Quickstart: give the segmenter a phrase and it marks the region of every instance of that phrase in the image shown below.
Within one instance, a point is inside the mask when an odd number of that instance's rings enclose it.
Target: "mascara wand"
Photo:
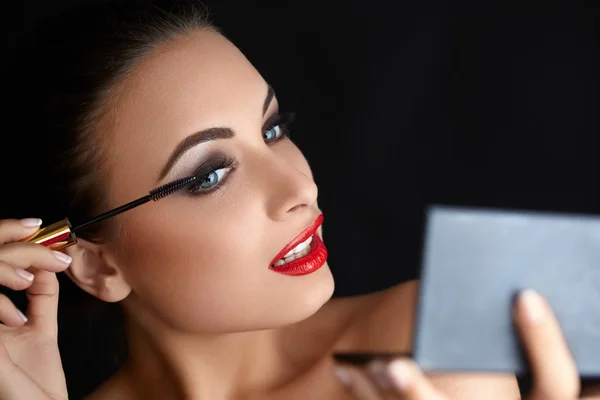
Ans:
[[[22,241],[35,243],[50,247],[54,250],[60,250],[77,243],[76,233],[96,223],[106,220],[150,201],[157,201],[189,186],[192,182],[196,180],[197,176],[190,176],[190,177],[179,179],[151,190],[149,194],[138,199],[99,215],[86,222],[73,228],[68,218],[40,229],[31,236]]]

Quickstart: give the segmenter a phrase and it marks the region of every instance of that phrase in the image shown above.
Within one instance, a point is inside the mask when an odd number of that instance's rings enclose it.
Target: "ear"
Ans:
[[[128,296],[132,289],[125,279],[123,274],[114,260],[100,245],[83,240],[79,240],[77,244],[69,247],[63,251],[72,257],[71,265],[65,272],[75,284],[88,293],[106,302],[117,302],[122,300]]]

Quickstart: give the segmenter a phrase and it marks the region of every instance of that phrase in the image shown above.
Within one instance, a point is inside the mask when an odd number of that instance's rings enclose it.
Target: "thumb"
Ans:
[[[52,400],[31,378],[12,361],[4,344],[0,341],[0,398],[4,400],[32,399],[41,400]]]
[[[40,330],[53,337],[57,337],[58,331],[57,315],[59,292],[59,284],[55,273],[37,269],[32,271],[35,276],[32,285],[28,288],[26,292],[29,302],[26,314],[28,320],[27,324]]]

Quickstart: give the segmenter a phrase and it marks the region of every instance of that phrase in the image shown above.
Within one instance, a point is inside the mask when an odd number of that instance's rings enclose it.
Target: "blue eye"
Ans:
[[[286,113],[281,116],[265,130],[263,132],[263,138],[266,144],[274,143],[281,139],[285,137],[289,137],[289,125],[294,121],[295,117],[295,113]]]
[[[233,167],[235,160],[232,158],[225,156],[220,156],[212,159],[200,166],[193,175],[197,178],[188,189],[191,194],[205,194],[219,187],[226,179]]]
[[[263,133],[263,137],[266,143],[272,142],[278,139],[282,136],[283,132],[283,131],[280,126],[281,125],[275,125],[268,130]]]
[[[205,178],[198,184],[198,188],[209,189],[219,184],[221,180],[231,168],[223,168],[214,170],[207,174]]]

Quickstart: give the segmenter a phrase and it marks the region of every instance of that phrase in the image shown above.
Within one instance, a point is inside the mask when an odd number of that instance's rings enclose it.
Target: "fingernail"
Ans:
[[[42,222],[42,220],[38,218],[24,218],[26,219],[21,219],[20,222],[23,226],[28,227],[37,227],[41,226]]]
[[[21,320],[22,319],[25,322],[29,321],[28,320],[26,316],[19,310],[17,310],[17,314]]]
[[[26,270],[17,268],[16,271],[17,274],[21,277],[29,281],[31,281],[34,279],[34,275]]]
[[[413,380],[411,368],[407,365],[408,364],[404,361],[399,360],[391,362],[388,368],[388,373],[390,378],[395,384],[398,389],[402,390],[406,390],[411,384]]]
[[[375,361],[370,363],[368,367],[369,370],[373,376],[375,381],[380,388],[384,390],[390,389],[392,386],[388,379],[386,372],[386,364],[381,361]]]
[[[54,251],[54,254],[57,259],[66,264],[70,264],[72,261],[72,257],[69,256],[63,253],[56,251]]]
[[[342,368],[338,367],[334,367],[334,373],[336,376],[346,388],[350,387],[351,385],[351,379],[349,374]]]
[[[545,318],[546,314],[546,308],[543,300],[539,294],[533,290],[529,289],[523,291],[520,295],[520,299],[527,315],[528,319],[532,322],[537,323],[541,321]]]

